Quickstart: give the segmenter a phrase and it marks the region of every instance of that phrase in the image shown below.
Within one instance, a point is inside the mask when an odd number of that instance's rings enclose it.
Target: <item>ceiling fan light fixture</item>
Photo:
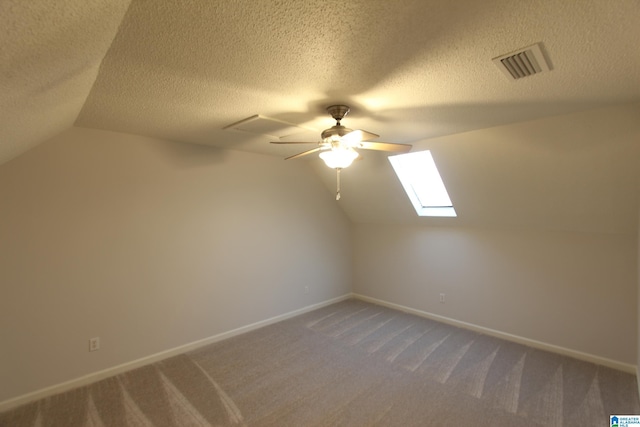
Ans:
[[[334,149],[320,153],[320,157],[325,163],[329,167],[335,169],[340,169],[345,168],[351,165],[354,160],[358,157],[358,153],[351,148],[334,148]]]

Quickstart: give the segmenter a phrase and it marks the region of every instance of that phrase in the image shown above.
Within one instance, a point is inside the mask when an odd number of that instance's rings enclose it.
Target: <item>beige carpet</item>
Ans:
[[[0,426],[232,426],[566,426],[609,426],[609,414],[640,414],[635,377],[618,371],[508,342],[357,300],[349,300],[324,308],[81,388],[32,403],[0,415]]]

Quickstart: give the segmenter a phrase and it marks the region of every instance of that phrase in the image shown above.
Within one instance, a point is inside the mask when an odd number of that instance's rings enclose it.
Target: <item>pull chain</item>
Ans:
[[[340,194],[340,174],[341,168],[336,168],[337,174],[337,187],[336,200],[340,200],[341,195]]]

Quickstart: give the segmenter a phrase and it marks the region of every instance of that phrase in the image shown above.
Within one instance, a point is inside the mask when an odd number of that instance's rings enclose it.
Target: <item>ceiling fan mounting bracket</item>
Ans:
[[[349,113],[350,109],[351,108],[345,105],[331,105],[326,108],[326,111],[337,121],[337,125],[340,126],[340,121]]]

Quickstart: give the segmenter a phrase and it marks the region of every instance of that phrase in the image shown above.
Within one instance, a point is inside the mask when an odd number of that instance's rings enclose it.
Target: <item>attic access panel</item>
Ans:
[[[419,216],[444,217],[456,217],[457,215],[429,150],[425,151],[392,156],[388,158],[406,193]]]
[[[273,138],[282,138],[315,130],[311,128],[304,127],[258,114],[224,127],[223,129],[228,130],[233,130],[246,132],[265,136]]]

